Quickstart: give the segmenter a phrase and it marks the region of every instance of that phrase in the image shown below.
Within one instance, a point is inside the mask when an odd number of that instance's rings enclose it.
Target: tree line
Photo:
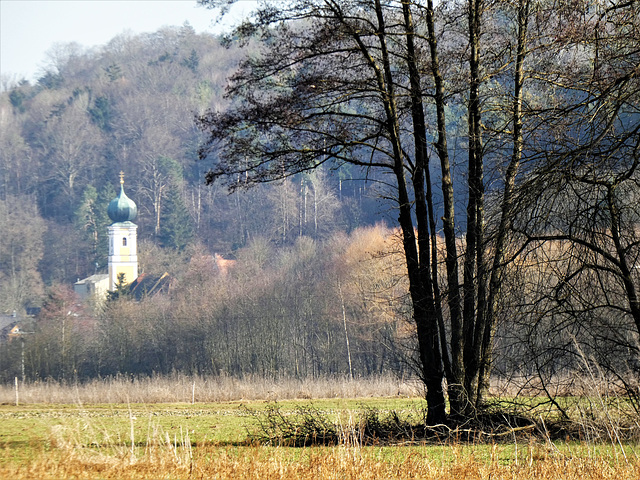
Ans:
[[[33,381],[50,379],[76,381],[113,375],[140,375],[169,374],[177,371],[195,375],[216,375],[315,378],[334,376],[353,378],[402,371],[411,374],[410,349],[403,353],[403,345],[412,335],[401,308],[406,291],[397,235],[383,226],[356,229],[349,235],[339,232],[322,242],[301,236],[290,246],[277,248],[266,238],[255,239],[250,245],[237,251],[237,260],[221,269],[203,246],[193,249],[178,278],[173,278],[169,293],[143,296],[139,301],[124,292],[97,311],[80,302],[68,285],[58,285],[50,289],[40,312],[31,325],[26,323],[21,327],[30,334],[0,344],[1,381],[9,382],[20,376],[23,366],[26,379]]]

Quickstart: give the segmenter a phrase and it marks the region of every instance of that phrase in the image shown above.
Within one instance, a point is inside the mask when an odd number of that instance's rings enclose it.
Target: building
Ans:
[[[25,334],[32,333],[32,331],[24,331],[27,330],[33,330],[33,314],[25,316],[20,315],[13,311],[12,315],[0,314],[0,342],[20,338]]]
[[[119,275],[124,274],[124,284],[129,284],[138,278],[137,241],[137,225],[133,223],[137,216],[137,205],[124,193],[124,173],[120,172],[120,194],[109,203],[107,213],[113,222],[108,228],[108,236],[109,248],[108,265],[109,291],[115,291]]]
[[[138,278],[137,237],[137,225],[133,223],[137,216],[137,205],[124,193],[124,173],[120,172],[120,194],[110,202],[107,209],[108,215],[113,222],[108,228],[109,255],[108,260],[108,274],[97,274],[78,281],[74,285],[74,290],[83,300],[92,299],[98,304],[103,302],[106,298],[108,291],[115,291],[120,274],[124,276],[124,283],[131,284]]]
[[[15,311],[10,315],[0,314],[0,341],[8,339],[13,337],[16,333],[16,329],[20,330],[19,323],[21,319]]]
[[[171,288],[173,280],[171,276],[166,272],[161,275],[151,275],[144,273],[140,274],[138,278],[130,284],[130,293],[136,300],[140,300],[145,297],[168,293]]]
[[[109,274],[96,274],[77,281],[74,285],[74,292],[78,295],[80,299],[84,300],[88,298],[102,299],[106,298],[107,293],[109,289]]]

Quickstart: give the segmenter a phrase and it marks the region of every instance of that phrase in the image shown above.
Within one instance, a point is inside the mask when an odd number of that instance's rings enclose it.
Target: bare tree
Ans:
[[[554,29],[553,48],[539,52],[536,76],[537,99],[524,107],[525,133],[522,150],[528,171],[513,205],[517,213],[514,229],[528,242],[521,255],[536,273],[529,274],[528,291],[518,309],[531,327],[523,343],[530,349],[528,359],[535,361],[537,374],[548,379],[562,368],[579,370],[581,363],[594,361],[614,381],[635,395],[640,327],[638,262],[639,250],[638,223],[640,219],[637,198],[640,152],[639,91],[640,44],[638,40],[640,5],[636,2],[594,2],[577,9],[573,7],[562,8],[546,17]]]
[[[42,260],[44,248],[43,237],[45,230],[45,225],[37,210],[35,198],[28,196],[9,196],[4,200],[0,200],[0,227],[3,233],[3,237],[0,243],[0,311],[22,311],[28,306],[29,302],[36,303],[38,296],[42,294],[44,285],[37,264]]]
[[[435,9],[432,2],[325,2],[294,1],[289,9],[261,9],[252,23],[244,23],[239,30],[268,40],[259,55],[248,58],[231,80],[228,96],[239,101],[229,110],[204,114],[198,122],[210,137],[200,152],[203,158],[215,151],[219,157],[209,174],[209,180],[243,174],[248,184],[265,182],[313,169],[328,161],[382,171],[388,197],[397,205],[420,361],[420,375],[426,387],[430,423],[446,421],[443,378],[447,380],[452,414],[468,416],[480,407],[489,372],[497,302],[500,294],[501,268],[508,260],[504,250],[512,216],[511,203],[520,161],[522,136],[520,107],[523,95],[523,65],[527,50],[528,1],[517,4],[514,33],[499,45],[514,45],[515,58],[499,54],[482,44],[487,15],[515,11],[509,3],[486,4],[481,1],[458,2]],[[485,211],[485,156],[483,110],[484,87],[498,72],[510,71],[516,85],[507,117],[513,141],[513,148],[503,183],[502,219],[487,238]],[[449,130],[458,128],[446,119],[447,104],[453,100],[466,107],[467,191],[455,185],[448,141]],[[465,242],[460,241],[455,204],[466,199]],[[440,191],[434,194],[430,144],[439,160]],[[489,240],[498,242],[492,262],[488,259]],[[466,32],[458,30],[453,18],[465,18]],[[440,265],[445,265],[445,285],[441,285]],[[442,48],[452,60],[443,66]],[[439,232],[444,233],[444,249],[439,249]],[[445,71],[458,75],[445,79]],[[214,7],[214,0],[201,2]]]

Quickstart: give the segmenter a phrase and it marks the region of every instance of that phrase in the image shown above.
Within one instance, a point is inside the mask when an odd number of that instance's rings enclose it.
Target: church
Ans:
[[[108,238],[109,250],[107,274],[97,274],[78,281],[74,285],[74,291],[83,299],[93,298],[96,303],[102,303],[106,297],[108,291],[115,291],[119,276],[124,275],[124,284],[134,284],[138,279],[137,236],[137,225],[133,223],[137,216],[137,205],[124,192],[124,172],[120,172],[120,194],[109,203],[107,211],[109,217],[113,223],[108,228]]]

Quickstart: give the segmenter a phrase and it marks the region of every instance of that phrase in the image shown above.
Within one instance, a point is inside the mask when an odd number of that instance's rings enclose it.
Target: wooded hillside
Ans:
[[[201,137],[195,125],[195,116],[209,108],[223,107],[226,82],[244,53],[221,45],[221,39],[207,34],[197,34],[187,25],[142,35],[120,35],[96,50],[85,50],[73,43],[53,50],[47,72],[34,84],[4,80],[0,103],[0,227],[4,233],[0,249],[0,312],[22,311],[29,306],[40,305],[45,287],[56,283],[72,283],[81,278],[107,270],[106,205],[115,196],[119,172],[124,170],[127,194],[138,204],[141,271],[161,274],[167,270],[178,277],[193,245],[202,245],[208,252],[229,255],[259,238],[277,245],[290,245],[301,235],[321,240],[336,232],[372,224],[385,207],[376,204],[361,173],[344,168],[335,172],[321,171],[298,176],[283,183],[229,196],[222,186],[204,186],[205,165],[198,162],[196,153]]]

